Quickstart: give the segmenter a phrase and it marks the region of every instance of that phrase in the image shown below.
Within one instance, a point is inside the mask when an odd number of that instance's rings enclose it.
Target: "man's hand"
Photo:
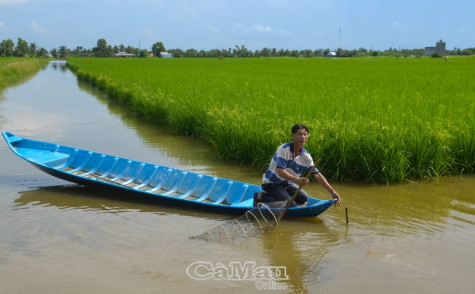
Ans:
[[[333,191],[331,194],[332,198],[337,200],[336,201],[334,204],[336,206],[338,205],[340,207],[342,202],[341,198],[336,191]]]
[[[295,177],[297,178],[294,180],[294,184],[295,183],[300,186],[304,186],[310,182],[307,178],[299,177],[300,178]]]

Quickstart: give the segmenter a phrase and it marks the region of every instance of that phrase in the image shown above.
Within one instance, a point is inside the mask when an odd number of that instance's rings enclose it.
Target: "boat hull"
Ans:
[[[207,209],[229,214],[241,214],[253,208],[253,194],[262,190],[260,186],[242,182],[152,164],[57,144],[39,141],[20,137],[8,132],[4,132],[3,136],[13,152],[39,169],[55,177],[82,185],[96,187],[108,192],[126,194],[136,198],[145,198],[164,203],[195,208]],[[322,213],[334,204],[334,200],[322,200],[311,197],[306,207],[291,207],[285,216],[304,217],[314,217]]]

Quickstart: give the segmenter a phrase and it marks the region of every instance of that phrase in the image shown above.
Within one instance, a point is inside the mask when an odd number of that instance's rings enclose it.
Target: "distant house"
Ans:
[[[171,58],[174,56],[170,53],[166,52],[160,52],[160,56],[163,58]]]
[[[327,57],[336,57],[337,56],[336,52],[329,52],[327,55]]]
[[[435,47],[425,47],[425,56],[431,56],[437,53],[438,54],[441,56],[445,56],[446,54],[446,43],[441,40],[438,42],[437,42]]]
[[[116,57],[133,57],[134,55],[129,53],[123,52],[118,52],[120,53],[116,53],[115,56]]]

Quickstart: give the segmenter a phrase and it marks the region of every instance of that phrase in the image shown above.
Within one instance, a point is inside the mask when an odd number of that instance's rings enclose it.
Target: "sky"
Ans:
[[[0,0],[0,40],[12,39],[16,45],[18,38],[49,50],[63,46],[73,50],[78,46],[90,49],[96,46],[98,39],[105,39],[109,45],[125,45],[150,50],[153,44],[160,41],[169,49],[192,49],[202,50],[235,48],[242,45],[251,50],[270,48],[296,50],[313,49],[358,49],[362,47],[369,50],[412,49],[433,46],[440,39],[446,41],[447,49],[475,47],[475,1],[471,0],[330,0],[46,0]]]

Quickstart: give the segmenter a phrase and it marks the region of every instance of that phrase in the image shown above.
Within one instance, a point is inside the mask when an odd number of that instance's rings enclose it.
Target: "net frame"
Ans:
[[[244,214],[239,217],[222,224],[199,235],[190,237],[192,239],[203,239],[209,241],[228,240],[232,240],[257,236],[274,229],[285,215],[299,193],[303,185],[299,185],[297,190],[291,198],[287,201],[269,202],[267,203],[259,202],[255,208],[249,210]],[[305,173],[304,179],[308,179],[316,165],[312,165]],[[275,220],[274,224],[269,223],[269,219]],[[261,221],[264,221],[266,225],[262,226]],[[252,214],[253,220],[248,217]],[[259,211],[259,215],[254,214]],[[271,216],[266,216],[266,212]],[[255,222],[259,226],[256,228]],[[238,224],[239,228],[236,228],[236,224]],[[320,162],[320,158],[316,163]],[[263,206],[267,211],[262,208]],[[247,220],[247,222],[242,221]]]
[[[280,217],[288,201],[279,201],[281,202],[262,203],[258,203],[256,208],[251,209],[247,211],[242,215],[234,219],[226,221],[225,223],[219,225],[212,229],[206,231],[200,235],[189,237],[192,239],[203,239],[209,241],[233,240],[258,236],[270,231],[277,227],[279,223]]]

